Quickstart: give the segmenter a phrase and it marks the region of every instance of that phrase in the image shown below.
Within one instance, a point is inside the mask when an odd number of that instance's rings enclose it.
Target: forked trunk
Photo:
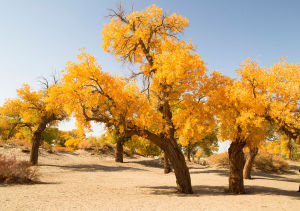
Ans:
[[[123,163],[123,145],[124,143],[121,138],[118,138],[116,146],[115,158],[115,162],[118,162]]]
[[[245,162],[244,154],[243,149],[245,145],[245,143],[238,139],[233,142],[232,142],[228,151],[229,157],[230,168],[229,185],[229,192],[232,193],[237,194],[241,194],[245,193],[244,187],[243,174],[243,170]]]
[[[47,124],[46,122],[42,122],[38,127],[36,131],[34,133],[32,139],[32,147],[30,155],[30,161],[29,161],[31,165],[37,165],[38,163],[38,155],[40,143],[42,134],[45,129]]]
[[[249,154],[248,154],[245,165],[243,171],[243,175],[244,179],[251,179],[251,173],[253,165],[255,158],[256,157],[258,153],[258,148],[256,147],[252,147],[254,148],[250,148]]]
[[[164,154],[164,173],[167,174],[171,172],[171,169],[168,157],[165,152]]]

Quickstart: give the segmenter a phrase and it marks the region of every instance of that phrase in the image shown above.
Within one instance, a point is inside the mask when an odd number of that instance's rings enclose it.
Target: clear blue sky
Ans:
[[[15,91],[25,82],[38,88],[38,76],[47,76],[53,72],[62,70],[67,60],[74,60],[80,47],[86,47],[87,51],[95,55],[105,71],[122,75],[127,73],[126,67],[115,61],[111,55],[104,53],[101,47],[101,39],[100,35],[103,24],[110,21],[105,17],[108,13],[108,8],[115,8],[119,1],[110,0],[0,0],[0,101],[0,105],[8,98],[16,96]],[[251,57],[264,66],[268,66],[278,61],[278,59],[284,56],[288,57],[288,62],[300,64],[300,1],[294,0],[253,0],[249,1],[233,0],[162,0],[158,1],[146,0],[135,0],[135,10],[143,9],[149,5],[155,3],[169,13],[175,12],[189,19],[190,24],[184,33],[183,38],[187,40],[192,39],[194,43],[198,45],[198,52],[211,70],[217,70],[227,75],[234,77],[234,71],[247,57]],[[130,7],[132,0],[125,0],[123,5]]]

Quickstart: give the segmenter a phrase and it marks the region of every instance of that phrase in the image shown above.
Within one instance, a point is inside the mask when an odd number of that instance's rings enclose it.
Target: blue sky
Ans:
[[[108,23],[109,19],[104,17],[108,14],[108,8],[115,8],[119,1],[109,0],[18,0],[0,0],[0,69],[1,73],[0,80],[0,106],[6,98],[16,97],[15,89],[20,88],[24,82],[38,88],[38,76],[49,76],[52,72],[62,70],[67,60],[75,60],[78,48],[85,47],[87,51],[95,55],[105,71],[125,76],[128,72],[126,66],[116,62],[110,54],[104,53],[101,47],[101,39],[100,34],[104,23]],[[168,13],[175,12],[189,19],[190,24],[182,36],[185,40],[192,39],[198,47],[198,52],[207,64],[209,70],[217,70],[232,77],[236,76],[234,70],[249,56],[264,66],[268,66],[278,61],[278,59],[284,56],[288,57],[288,63],[300,63],[300,1],[294,0],[253,0],[249,1],[233,0],[162,0],[158,1],[146,0],[135,0],[134,4],[137,11],[154,3],[161,7]],[[126,0],[122,2],[128,9],[133,1]],[[64,127],[69,127],[67,123]]]

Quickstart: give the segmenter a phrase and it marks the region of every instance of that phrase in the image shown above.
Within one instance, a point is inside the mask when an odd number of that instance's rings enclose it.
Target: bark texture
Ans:
[[[176,142],[170,141],[167,147],[164,151],[166,151],[165,152],[169,158],[173,166],[175,175],[176,176],[177,190],[182,193],[192,194],[193,193],[191,184],[191,180],[189,170],[186,164],[184,156]]]
[[[288,147],[289,151],[289,159],[292,160],[294,159],[293,154],[293,153],[297,148],[296,144],[293,138],[289,137]]]
[[[165,139],[158,135],[151,132],[147,130],[139,130],[137,129],[133,132],[137,135],[142,136],[146,136],[146,138],[154,143],[160,147],[166,154],[169,159],[169,160],[173,167],[176,179],[177,187],[178,192],[182,193],[191,194],[193,193],[191,184],[191,180],[189,170],[186,164],[184,156],[175,139]]]
[[[257,147],[253,147],[252,149],[251,147],[247,157],[243,172],[243,175],[244,179],[251,179],[251,173],[253,165],[255,158],[256,157],[258,153],[258,149]]]
[[[118,162],[123,163],[123,147],[124,143],[122,139],[120,138],[118,138],[116,146],[115,157],[115,161]]]
[[[37,165],[38,163],[38,155],[40,143],[42,134],[45,129],[47,124],[46,122],[42,122],[38,127],[36,131],[34,131],[32,139],[32,146],[30,156],[30,161],[29,161],[31,165]]]
[[[192,151],[190,141],[187,147],[187,159],[190,163],[191,161],[191,149]]]
[[[168,157],[165,152],[164,154],[164,173],[167,174],[171,172],[171,168]]]
[[[241,194],[245,193],[243,177],[243,170],[245,162],[244,154],[243,149],[245,145],[246,144],[239,139],[238,139],[233,142],[232,142],[228,151],[229,157],[230,168],[229,185],[229,192],[232,193],[237,194]]]

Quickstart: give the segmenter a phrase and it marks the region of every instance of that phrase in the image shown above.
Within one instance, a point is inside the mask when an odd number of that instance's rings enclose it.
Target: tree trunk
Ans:
[[[296,146],[294,139],[290,137],[289,138],[288,146],[289,152],[289,159],[292,160],[293,160],[293,151],[294,151],[296,147],[295,144]]]
[[[243,149],[245,145],[246,144],[239,139],[238,139],[233,142],[232,142],[228,151],[229,157],[230,168],[229,185],[229,192],[232,193],[237,194],[241,194],[245,193],[244,187],[243,174],[243,169],[245,162],[245,160],[243,150]]]
[[[141,136],[145,136],[146,134],[146,138],[151,141],[157,145],[165,152],[169,159],[173,167],[176,178],[177,188],[178,192],[182,193],[191,194],[193,193],[191,183],[190,173],[185,161],[185,158],[177,143],[175,139],[163,139],[162,136],[153,133],[147,130],[133,130],[134,134]]]
[[[190,142],[187,147],[187,158],[190,163],[191,161],[191,157],[190,159],[191,155],[191,149]]]
[[[13,124],[12,128],[11,128],[7,137],[7,140],[11,138],[12,138],[14,130],[17,126],[17,124]]]
[[[189,170],[186,164],[184,156],[176,142],[177,141],[168,140],[166,141],[167,145],[164,150],[171,162],[173,166],[175,175],[176,176],[177,190],[182,193],[191,194],[193,193],[191,184],[191,180]]]
[[[36,131],[34,133],[32,139],[32,147],[30,155],[30,161],[29,161],[31,165],[37,165],[38,163],[38,154],[40,143],[41,138],[42,134],[45,129],[47,124],[46,122],[42,122],[38,127]]]
[[[124,142],[123,142],[122,138],[119,138],[118,136],[116,147],[115,158],[115,162],[118,162],[123,163],[123,146]]]
[[[248,155],[247,158],[243,171],[243,175],[244,179],[251,179],[251,174],[252,168],[255,158],[258,153],[258,147],[253,147],[252,149],[251,147]]]
[[[164,173],[167,174],[171,172],[171,169],[168,157],[166,153],[164,153]]]

